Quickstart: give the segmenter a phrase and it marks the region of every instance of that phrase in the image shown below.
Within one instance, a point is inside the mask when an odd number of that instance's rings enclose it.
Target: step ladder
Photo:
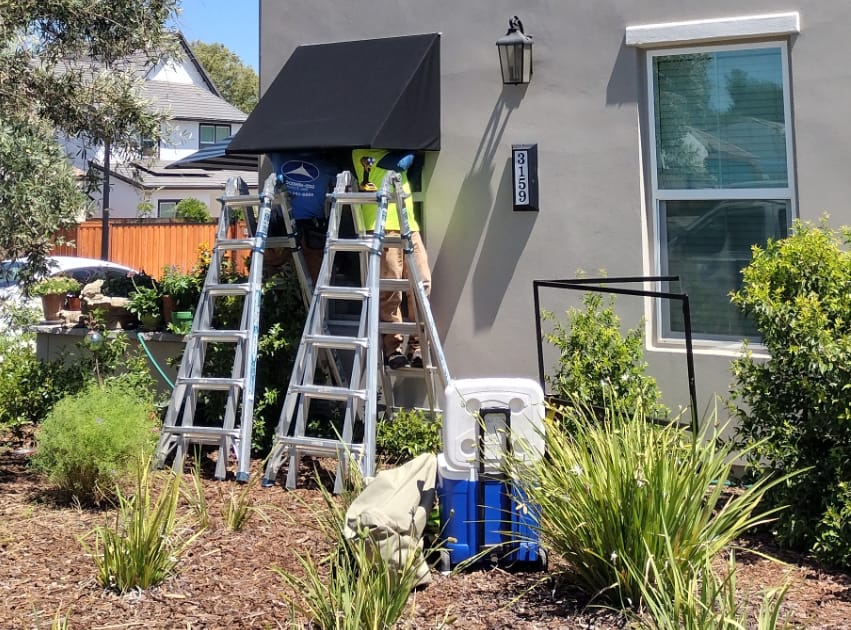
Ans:
[[[303,456],[330,457],[338,460],[334,492],[341,492],[351,465],[356,462],[365,478],[374,476],[379,386],[384,389],[385,404],[392,389],[389,385],[392,378],[384,367],[381,349],[381,333],[420,334],[424,368],[406,368],[392,372],[424,375],[432,410],[450,377],[423,284],[417,273],[401,178],[398,173],[389,172],[378,192],[357,192],[357,183],[349,171],[338,175],[331,202],[325,252],[271,451],[263,479],[263,486],[273,486],[284,460],[288,460],[286,488],[296,488],[300,460]],[[379,323],[379,294],[381,290],[413,290],[420,320],[411,323],[389,324]],[[350,353],[351,363],[347,385],[325,385],[316,381],[318,351],[326,348]],[[342,431],[336,438],[309,436],[307,428],[311,415],[311,403],[318,401],[336,402],[342,410]],[[384,281],[380,279],[381,253],[384,247],[403,247],[411,277],[402,281]],[[355,334],[338,334],[329,330],[328,320],[335,304],[341,302],[358,303],[360,311]],[[333,283],[334,256],[345,251],[357,253],[360,265],[360,284],[353,286]],[[401,237],[392,240],[385,236],[385,220],[391,202],[400,217]],[[345,207],[351,207],[356,233],[352,239],[340,235],[340,223]],[[364,226],[360,205],[378,203],[375,226]],[[363,437],[355,441],[356,429],[362,429]],[[379,369],[383,379],[379,384]]]
[[[248,187],[241,178],[233,178],[227,181],[209,267],[195,313],[191,330],[186,337],[184,351],[176,381],[166,413],[156,453],[156,464],[161,468],[174,451],[174,470],[182,470],[184,457],[192,444],[219,446],[215,476],[220,480],[226,478],[228,455],[233,450],[238,460],[237,481],[248,482],[253,421],[263,262],[266,247],[296,247],[291,236],[269,239],[267,234],[273,204],[282,198],[273,175],[265,183],[261,195],[249,195]],[[226,282],[221,272],[228,252],[251,252],[246,282]],[[224,407],[212,411],[221,414],[216,424],[211,426],[195,424],[201,395],[216,396],[215,391],[225,394]],[[223,329],[216,319],[217,301],[231,298],[242,299],[241,317],[237,328]],[[226,374],[208,374],[207,360],[210,349],[217,346],[231,347],[234,357],[230,372]],[[249,238],[229,238],[228,229],[236,209],[243,209],[250,232]]]

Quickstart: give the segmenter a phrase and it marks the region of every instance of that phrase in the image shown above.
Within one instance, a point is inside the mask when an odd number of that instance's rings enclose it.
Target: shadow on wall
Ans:
[[[532,228],[537,217],[537,212],[517,212],[513,211],[512,165],[511,158],[507,157],[504,164],[503,172],[498,185],[493,214],[488,221],[483,232],[484,237],[473,277],[474,313],[474,331],[488,330],[493,324],[497,313],[505,296],[507,287],[515,273],[519,261],[526,247]],[[529,287],[529,295],[531,298],[531,281]]]
[[[617,106],[639,102],[639,77],[643,76],[642,58],[633,47],[627,46],[624,38],[621,42],[618,53],[613,66],[607,86],[606,95],[606,105]]]
[[[436,257],[432,273],[435,290],[441,293],[441,311],[436,318],[439,324],[441,338],[445,338],[449,325],[454,319],[468,275],[465,270],[472,269],[474,261],[491,239],[489,225],[494,202],[494,194],[490,186],[496,167],[494,161],[500,146],[504,132],[511,114],[519,105],[525,94],[527,85],[519,86],[505,86],[491,113],[470,169],[462,181],[441,248]],[[499,199],[511,192],[506,190],[506,176],[510,177],[510,171],[505,167],[497,191]],[[488,252],[486,261],[495,262],[501,256],[509,256],[510,252],[496,252]],[[497,287],[488,288],[488,294],[495,292],[499,297],[498,303],[505,292]],[[503,274],[488,275],[483,281],[493,282]],[[489,321],[494,321],[491,314]]]

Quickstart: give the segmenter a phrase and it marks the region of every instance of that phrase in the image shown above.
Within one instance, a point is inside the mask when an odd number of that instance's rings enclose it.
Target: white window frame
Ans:
[[[215,144],[221,140],[215,140],[212,142],[203,142],[201,138],[201,132],[202,128],[207,127],[213,128],[213,132],[214,138],[218,136],[219,128],[228,128],[225,137],[232,135],[232,125],[225,123],[199,123],[198,134],[198,141],[199,149],[215,145]]]
[[[716,43],[690,47],[663,48],[648,50],[646,54],[647,119],[650,180],[650,199],[653,222],[653,263],[656,274],[662,275],[662,257],[666,234],[661,216],[660,201],[697,200],[766,200],[781,199],[788,200],[792,221],[798,216],[796,199],[794,150],[788,45],[787,40],[767,40],[769,41]],[[780,48],[783,83],[784,116],[786,149],[787,187],[739,189],[712,188],[708,189],[659,189],[658,182],[657,143],[655,117],[655,99],[653,65],[654,59],[659,57],[723,51],[728,50]],[[684,336],[668,331],[666,311],[669,306],[655,299],[653,338],[656,345],[667,348],[684,346]],[[738,352],[742,341],[697,336],[693,333],[694,347]],[[663,290],[662,283],[657,283],[657,290]]]

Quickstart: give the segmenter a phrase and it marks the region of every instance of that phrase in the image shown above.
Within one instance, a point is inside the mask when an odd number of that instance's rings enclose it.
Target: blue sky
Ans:
[[[259,44],[259,0],[181,0],[182,10],[176,24],[188,41],[200,40],[205,43],[221,43],[239,56],[244,63],[258,70]]]

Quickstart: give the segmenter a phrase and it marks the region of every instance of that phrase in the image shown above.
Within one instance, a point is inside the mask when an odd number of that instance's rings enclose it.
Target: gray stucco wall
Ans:
[[[808,0],[792,2],[713,0],[670,0],[638,3],[633,0],[510,2],[503,0],[361,0],[355,3],[330,0],[261,0],[261,88],[269,85],[296,45],[431,32],[442,32],[442,150],[428,159],[425,180],[425,233],[433,271],[432,303],[453,376],[537,376],[532,298],[532,279],[571,278],[580,268],[593,275],[603,268],[610,276],[651,274],[652,217],[645,194],[641,119],[644,115],[644,53],[623,43],[626,26],[791,11],[800,12],[801,33],[790,40],[793,114],[796,146],[798,206],[800,217],[811,220],[830,210],[834,224],[851,223],[847,200],[851,189],[844,152],[851,145],[846,110],[851,97],[851,39],[847,38],[851,4]],[[534,77],[528,87],[501,85],[495,40],[505,33],[509,16],[517,13],[534,39]],[[517,214],[511,208],[510,146],[514,143],[538,143],[541,212]],[[682,353],[648,349],[647,357],[669,404],[686,403],[685,361]],[[728,388],[730,356],[709,352],[695,357],[701,407]],[[619,300],[619,309],[626,324],[635,325],[647,311],[642,300]],[[328,98],[347,98],[335,93],[333,77],[328,77]],[[340,70],[344,73],[358,70],[358,59]],[[544,305],[557,311],[563,306],[557,300]]]

